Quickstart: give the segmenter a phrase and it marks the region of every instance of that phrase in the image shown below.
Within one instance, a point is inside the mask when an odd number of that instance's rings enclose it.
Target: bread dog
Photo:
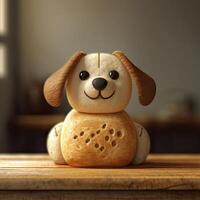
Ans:
[[[144,162],[150,150],[150,140],[148,134],[141,125],[135,124],[124,110],[129,103],[132,92],[132,80],[135,82],[140,103],[143,105],[147,105],[151,103],[156,93],[156,86],[154,80],[138,68],[127,58],[123,52],[116,51],[111,54],[103,53],[98,53],[86,54],[82,52],[77,52],[67,61],[65,65],[52,74],[46,81],[44,87],[44,95],[48,103],[55,107],[59,106],[62,99],[63,91],[65,91],[69,102],[73,109],[66,117],[63,123],[56,126],[52,129],[48,138],[47,146],[50,157],[58,164],[66,164],[78,167],[112,167],[125,166],[131,163],[138,164]],[[60,131],[55,130],[58,126]]]

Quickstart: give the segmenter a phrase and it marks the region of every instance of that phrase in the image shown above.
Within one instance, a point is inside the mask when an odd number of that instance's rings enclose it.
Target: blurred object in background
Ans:
[[[0,0],[0,79],[5,77],[6,73],[7,63],[7,58],[6,53],[7,55],[7,45],[5,41],[5,39],[7,35],[7,1],[3,0]]]
[[[53,113],[53,109],[46,101],[43,94],[43,87],[44,81],[34,80],[35,81],[31,81],[25,89],[25,113],[32,114],[48,114]]]
[[[179,89],[169,89],[167,90],[162,92],[162,93],[160,101],[165,102],[165,103],[158,113],[158,117],[161,119],[166,120],[171,119],[169,120],[176,119],[174,120],[181,119],[195,117],[195,116],[197,113],[197,102],[195,97],[186,91]]]
[[[6,53],[7,49],[5,45],[0,43],[0,79],[5,78],[6,74],[6,67],[7,69],[6,65],[7,67],[6,57]]]

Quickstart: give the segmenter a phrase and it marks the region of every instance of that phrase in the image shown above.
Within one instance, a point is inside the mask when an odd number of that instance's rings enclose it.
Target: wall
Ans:
[[[200,86],[199,82],[200,68],[200,23],[199,25],[200,14],[199,9],[200,1],[174,0],[169,1],[165,0],[86,0],[37,0],[31,1],[23,0],[19,0],[19,50],[20,57],[19,59],[20,67],[21,82],[23,86],[33,78],[44,78],[63,64],[68,57],[75,51],[80,49],[86,52],[110,52],[119,49],[125,52],[136,65],[156,79],[157,83],[157,96],[154,102],[148,108],[143,108],[139,105],[135,91],[127,111],[133,115],[140,115],[144,113],[155,114],[163,107],[165,100],[171,94],[166,92],[172,88],[178,88],[193,94],[199,101],[200,97]]]

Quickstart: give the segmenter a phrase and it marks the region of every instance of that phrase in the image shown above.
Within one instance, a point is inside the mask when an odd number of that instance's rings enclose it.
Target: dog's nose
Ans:
[[[95,78],[92,82],[92,84],[95,89],[100,91],[104,89],[107,85],[107,80],[106,80],[103,78]]]

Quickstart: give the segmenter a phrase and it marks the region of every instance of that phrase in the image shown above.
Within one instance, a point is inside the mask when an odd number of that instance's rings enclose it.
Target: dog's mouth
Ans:
[[[99,91],[98,95],[96,97],[92,97],[88,95],[84,90],[84,93],[85,95],[92,100],[95,100],[99,98],[105,99],[105,100],[110,98],[114,95],[115,91],[115,89],[112,94],[110,96],[104,97],[101,93],[101,91]]]

